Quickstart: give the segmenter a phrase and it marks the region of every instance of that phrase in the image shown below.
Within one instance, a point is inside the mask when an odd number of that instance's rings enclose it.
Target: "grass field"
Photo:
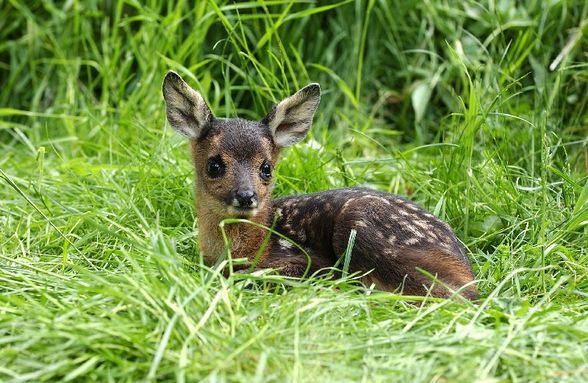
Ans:
[[[159,0],[32,2],[9,0],[0,4],[0,381],[207,381],[524,382],[588,382],[588,4],[584,1],[358,1],[206,1],[169,3]],[[205,96],[216,116],[261,119],[274,103],[311,81],[321,82],[324,94],[311,133],[303,143],[286,151],[277,172],[276,195],[310,192],[348,185],[363,185],[407,196],[449,222],[469,251],[483,299],[478,305],[426,298],[424,305],[399,295],[368,290],[352,279],[291,280],[272,274],[224,276],[201,265],[192,194],[193,179],[187,144],[166,123],[160,84],[168,68],[178,72]]]

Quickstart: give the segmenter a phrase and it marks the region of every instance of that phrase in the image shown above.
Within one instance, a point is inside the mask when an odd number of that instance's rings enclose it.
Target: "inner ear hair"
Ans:
[[[177,132],[190,139],[195,139],[199,137],[203,130],[213,117],[212,113],[200,93],[192,88],[174,71],[169,71],[164,78],[162,90],[166,105],[166,112],[167,118],[170,124]]]
[[[262,122],[268,125],[272,134],[275,143],[281,147],[286,147],[294,144],[302,140],[309,131],[313,117],[320,102],[320,85],[316,83],[308,85],[297,92],[293,95],[283,100],[275,106],[271,112],[266,116]]]

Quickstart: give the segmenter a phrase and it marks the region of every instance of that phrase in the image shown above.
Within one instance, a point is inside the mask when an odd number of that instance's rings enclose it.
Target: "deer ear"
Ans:
[[[166,105],[166,110],[167,118],[171,126],[182,135],[190,139],[194,139],[198,138],[206,125],[210,122],[213,117],[212,113],[201,95],[187,84],[176,72],[169,71],[164,78],[162,90]]]
[[[264,123],[270,128],[275,144],[281,147],[286,147],[294,144],[302,140],[306,135],[310,128],[313,117],[320,101],[320,85],[316,83],[308,85],[291,96],[283,100],[275,106],[271,112],[263,119],[262,123]]]

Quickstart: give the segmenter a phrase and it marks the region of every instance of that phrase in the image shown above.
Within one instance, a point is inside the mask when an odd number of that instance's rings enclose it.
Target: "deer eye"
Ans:
[[[271,177],[271,167],[270,163],[266,160],[265,159],[260,168],[260,176],[263,180],[268,181]]]
[[[220,156],[214,156],[216,157],[209,158],[207,164],[206,171],[208,176],[212,178],[217,178],[223,176],[225,173],[226,167]]]

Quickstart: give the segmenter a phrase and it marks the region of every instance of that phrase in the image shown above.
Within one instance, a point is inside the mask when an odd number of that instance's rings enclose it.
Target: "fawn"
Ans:
[[[356,237],[351,255],[349,271],[364,273],[362,283],[387,291],[402,290],[404,294],[449,297],[454,289],[471,300],[478,298],[470,263],[455,235],[447,224],[406,199],[387,193],[361,188],[347,188],[276,199],[272,199],[272,174],[281,150],[302,140],[308,132],[320,100],[320,86],[314,82],[277,104],[267,116],[259,122],[235,118],[223,119],[215,118],[201,95],[193,89],[175,72],[169,71],[165,77],[163,87],[167,118],[172,127],[190,140],[192,158],[196,173],[195,193],[197,208],[200,247],[206,264],[212,266],[225,250],[219,223],[226,218],[243,218],[266,227],[270,226],[302,247],[310,258],[290,242],[273,234],[259,252],[268,230],[250,223],[227,224],[225,231],[231,245],[230,252],[233,257],[246,258],[258,268],[273,268],[283,275],[300,277],[335,265],[346,249],[351,230],[356,229]],[[420,269],[437,277],[435,282]]]

